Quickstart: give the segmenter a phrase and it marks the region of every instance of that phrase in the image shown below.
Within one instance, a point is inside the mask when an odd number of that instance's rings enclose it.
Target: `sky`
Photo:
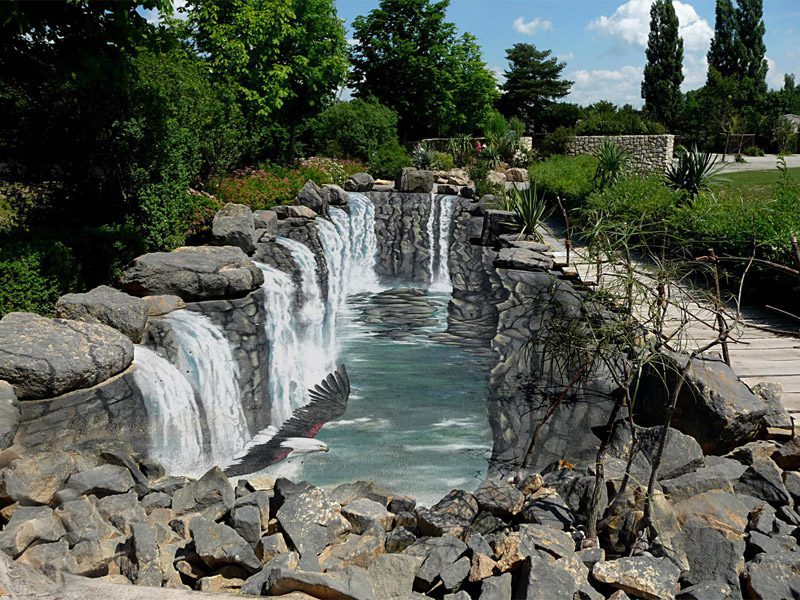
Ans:
[[[601,100],[641,107],[640,87],[649,27],[649,10],[652,0],[451,0],[447,16],[461,31],[475,34],[484,53],[484,59],[500,80],[506,67],[505,50],[518,42],[534,43],[539,49],[548,49],[567,64],[562,74],[575,84],[566,100],[586,105]],[[767,82],[772,89],[782,87],[784,73],[795,73],[800,81],[800,0],[764,0],[765,41],[769,68]],[[706,56],[714,27],[714,0],[673,0],[684,43],[684,91],[701,87],[705,81],[707,68]],[[378,0],[336,0],[338,12],[348,28],[348,37],[352,39],[351,23],[356,16],[365,14],[378,6]]]

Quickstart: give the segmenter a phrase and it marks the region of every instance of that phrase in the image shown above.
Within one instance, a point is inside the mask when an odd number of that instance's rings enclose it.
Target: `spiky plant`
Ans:
[[[511,193],[514,199],[514,211],[519,222],[523,226],[520,234],[521,238],[527,235],[533,236],[538,241],[542,242],[544,240],[538,230],[550,213],[548,209],[543,196],[538,196],[536,185],[534,184],[526,190],[521,190],[513,186]]]
[[[594,185],[601,190],[614,183],[620,179],[627,172],[630,161],[630,156],[627,151],[605,138],[600,148],[599,147],[594,154],[598,161],[594,179]]]
[[[692,201],[698,196],[701,191],[709,190],[711,185],[719,181],[719,174],[724,166],[719,162],[718,157],[699,151],[695,145],[689,150],[682,146],[679,150],[677,160],[668,168],[665,174],[666,184],[673,189],[686,192]]]
[[[438,164],[435,151],[422,144],[418,144],[412,152],[412,161],[415,167],[416,168],[422,170],[435,170],[438,168]]]

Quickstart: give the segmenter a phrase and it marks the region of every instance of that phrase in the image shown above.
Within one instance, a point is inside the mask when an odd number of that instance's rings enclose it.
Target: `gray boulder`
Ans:
[[[137,566],[135,580],[135,584],[153,587],[161,587],[162,579],[162,573],[159,564],[159,552],[156,531],[149,523],[133,523],[131,527],[132,531],[131,541],[133,553],[133,558]]]
[[[436,179],[435,172],[408,167],[403,169],[396,182],[395,187],[397,191],[411,193],[432,193]]]
[[[756,460],[742,475],[734,488],[737,493],[749,495],[764,500],[777,507],[789,504],[793,501],[782,480],[781,471],[771,459]]]
[[[0,450],[9,447],[12,443],[19,426],[20,413],[18,400],[12,385],[5,381],[0,380]]]
[[[186,301],[194,301],[240,297],[260,287],[264,281],[263,273],[247,257],[240,248],[229,246],[220,247],[202,246],[198,247],[181,247],[170,253],[162,252],[146,254],[135,259],[122,274],[121,283],[124,290],[135,295],[174,294]]]
[[[349,567],[341,571],[326,573],[305,572],[300,570],[294,571],[281,568],[271,569],[265,586],[269,596],[281,596],[295,592],[301,592],[315,598],[330,600],[374,600],[376,596],[372,583],[365,569],[357,567]]]
[[[249,543],[254,550],[261,539],[261,514],[257,506],[249,505],[244,505],[235,508],[232,512],[232,523],[233,527],[238,534]]]
[[[735,485],[747,467],[732,459],[715,457],[713,463],[701,469],[670,479],[662,479],[660,483],[665,494],[674,502],[679,502],[708,491],[717,490],[733,493]]]
[[[17,397],[21,399],[36,399],[53,397],[78,389],[91,387],[108,379],[128,368],[133,359],[133,344],[126,336],[106,325],[48,318],[30,313],[8,313],[0,322],[0,378],[14,386]]]
[[[523,506],[526,497],[512,484],[500,479],[492,478],[483,482],[473,494],[481,510],[484,510],[496,516],[503,518],[508,518],[519,513]]]
[[[344,190],[351,192],[357,192],[362,193],[371,191],[376,182],[373,177],[367,173],[356,173],[347,179],[344,184]]]
[[[219,467],[213,467],[198,480],[190,482],[173,494],[172,508],[177,516],[197,513],[210,520],[218,520],[227,514],[233,506],[235,501],[235,493],[228,479]]]
[[[417,541],[417,537],[412,531],[407,528],[399,525],[386,535],[385,547],[387,552],[392,553],[400,553]]]
[[[202,517],[194,517],[190,523],[190,529],[195,546],[195,551],[202,561],[211,568],[221,568],[227,565],[239,566],[251,573],[255,572],[261,567],[261,563],[255,554],[251,546],[233,529],[224,524],[215,522]]]
[[[29,505],[50,504],[54,496],[76,469],[75,460],[70,454],[62,451],[54,451],[30,456],[21,457],[12,461],[8,466],[3,469],[0,479],[0,498],[7,502],[16,502],[22,505]]]
[[[212,243],[217,246],[237,246],[249,255],[255,250],[256,232],[252,210],[247,205],[228,203],[214,216],[212,227]]]
[[[123,467],[109,464],[104,464],[72,475],[67,482],[67,487],[71,488],[79,495],[87,495],[92,494],[98,497],[106,496],[110,494],[123,494],[134,488],[134,481],[129,470]]]
[[[373,527],[376,527],[383,531],[389,531],[392,527],[394,516],[382,504],[366,498],[359,498],[345,505],[342,510],[342,515],[350,522],[354,533],[359,534]]]
[[[479,511],[478,503],[473,495],[462,490],[454,490],[429,509],[417,508],[418,525],[422,535],[440,536],[446,533],[460,537],[464,534]]]
[[[271,209],[277,216],[279,221],[288,220],[299,220],[297,224],[303,226],[309,221],[317,218],[317,213],[307,206],[295,205],[279,205],[281,206],[276,206]]]
[[[76,561],[69,551],[69,544],[64,540],[52,543],[41,543],[30,546],[24,553],[17,558],[17,562],[33,567],[54,581],[60,581],[66,573],[78,573],[78,566]]]
[[[781,600],[800,597],[800,553],[784,551],[779,553],[769,554],[759,554],[750,562],[746,564],[742,580],[744,597],[762,600]]]
[[[594,565],[592,572],[593,578],[600,582],[622,590],[635,596],[650,600],[674,599],[678,586],[678,579],[680,575],[680,569],[667,559],[648,556],[623,557],[610,561],[601,561]]]
[[[99,286],[86,293],[76,293],[63,295],[58,301],[55,310],[56,317],[91,323],[99,323],[107,325],[125,334],[135,343],[140,343],[146,325],[149,311],[147,306],[143,300],[107,286]]]
[[[726,583],[715,581],[707,581],[702,583],[690,586],[683,589],[676,597],[679,600],[735,600],[741,598],[739,592],[735,597],[733,590]]]
[[[529,174],[527,169],[521,168],[508,168],[505,173],[507,182],[520,183],[525,183],[529,181]]]
[[[519,547],[527,549],[526,552],[532,554],[533,549],[546,553],[557,559],[571,555],[575,552],[575,543],[571,535],[567,532],[552,528],[548,526],[536,524],[523,524],[519,526],[519,531],[521,542]]]
[[[441,537],[426,538],[417,541],[405,550],[403,554],[424,558],[422,563],[416,574],[417,584],[421,586],[426,590],[430,589],[442,573],[466,553],[467,547],[465,543],[449,534]]]
[[[15,558],[24,552],[31,545],[55,542],[59,541],[66,533],[61,522],[53,513],[52,509],[44,506],[30,507],[17,507],[9,521],[0,533],[0,550]]]
[[[717,530],[706,527],[690,525],[684,528],[685,540],[684,545],[690,568],[683,578],[685,584],[693,585],[708,581],[719,581],[725,583],[733,590],[739,593],[739,578],[745,566],[744,560],[745,542],[740,538],[733,536],[727,536]]]
[[[331,184],[324,184],[322,187],[323,196],[327,199],[329,205],[336,206],[347,206],[349,203],[349,196],[347,191],[337,185]]]
[[[142,300],[148,308],[148,315],[152,317],[165,315],[171,312],[185,308],[187,304],[179,297],[174,295],[162,294],[163,295],[144,296]]]
[[[505,574],[484,579],[481,583],[481,588],[479,600],[511,600],[512,596],[512,577],[511,573],[503,573]]]
[[[351,530],[350,524],[340,513],[337,505],[331,503],[324,492],[318,488],[311,488],[300,493],[289,496],[278,511],[276,517],[283,530],[302,557],[306,554],[317,555],[326,547],[342,537]]]
[[[415,575],[421,563],[420,557],[404,555],[389,555],[383,554],[372,561],[368,568],[368,575],[372,581],[376,598],[383,600],[406,600],[410,595],[412,591]]]
[[[575,582],[572,575],[568,571],[537,556],[529,556],[522,567],[521,573],[513,598],[521,600],[573,600],[576,590]]]
[[[254,224],[257,230],[262,230],[268,234],[274,235],[277,231],[277,226],[278,216],[276,212],[272,210],[258,210],[253,212]]]
[[[519,270],[546,271],[553,269],[553,258],[547,256],[541,253],[521,248],[503,248],[500,251],[495,262],[496,267]]]
[[[64,503],[55,510],[55,514],[61,521],[65,530],[65,538],[73,547],[80,542],[106,542],[114,540],[124,541],[124,535],[118,530],[105,520],[98,510],[94,498],[82,498]]]
[[[440,577],[445,590],[450,591],[457,589],[462,584],[469,574],[471,566],[471,560],[468,556],[463,556],[455,562],[440,572]]]
[[[304,206],[309,208],[319,215],[328,215],[329,195],[326,193],[313,181],[307,181],[298,193],[297,201],[299,205]]]

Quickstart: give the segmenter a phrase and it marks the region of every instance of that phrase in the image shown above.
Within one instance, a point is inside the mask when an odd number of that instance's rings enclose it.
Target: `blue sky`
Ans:
[[[499,74],[506,68],[505,49],[518,42],[531,42],[541,49],[549,49],[567,63],[564,74],[576,83],[568,100],[584,104],[602,99],[641,106],[640,87],[649,22],[650,0],[451,0],[447,16],[461,31],[473,33],[482,47],[487,64]],[[793,72],[800,78],[800,0],[764,0],[764,14],[769,71],[767,79],[771,87],[782,87],[784,73]],[[706,66],[705,58],[714,26],[714,0],[674,0],[684,39],[685,53],[684,67],[685,77],[684,90],[699,87],[705,82]],[[366,14],[378,5],[378,0],[337,0],[338,13],[348,26],[348,35],[353,36],[349,26],[356,16]]]

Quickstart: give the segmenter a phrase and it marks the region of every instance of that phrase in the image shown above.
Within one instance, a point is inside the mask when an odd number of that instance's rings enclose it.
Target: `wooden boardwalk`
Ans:
[[[782,404],[800,425],[800,322],[765,308],[753,306],[742,306],[739,311],[740,317],[728,344],[731,366],[743,382],[752,388],[756,383],[771,382],[780,384],[783,390]],[[681,330],[680,347],[688,351],[702,347],[717,338],[716,313],[708,307],[713,306],[707,291],[695,291],[688,285],[672,285],[673,300],[677,306],[670,306],[666,318],[666,330]],[[573,271],[576,277],[590,287],[597,287],[597,263],[590,260],[586,248],[573,241],[568,266],[561,228],[557,223],[548,223],[548,229],[540,232],[551,247],[556,263],[564,265],[565,272]],[[601,270],[601,285],[609,285],[621,270],[611,263],[603,263]],[[637,278],[647,283],[647,264],[636,263]],[[729,314],[736,315],[736,307],[728,305]],[[712,351],[721,353],[721,346],[715,346]],[[642,321],[648,320],[646,315],[636,315]],[[794,336],[781,334],[780,332],[794,332]],[[689,314],[688,321],[681,325]]]

